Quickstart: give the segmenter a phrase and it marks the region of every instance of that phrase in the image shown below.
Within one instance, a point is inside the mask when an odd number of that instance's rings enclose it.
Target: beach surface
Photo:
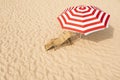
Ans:
[[[0,80],[120,80],[120,0],[0,0]],[[45,51],[44,45],[51,39],[58,37],[64,30],[61,27],[57,19],[58,15],[65,9],[71,6],[76,6],[79,5],[94,5],[98,7],[111,15],[109,24],[109,28],[105,29],[105,30],[94,33],[87,36],[85,36],[81,39],[79,38],[73,41],[73,45],[67,46],[63,46],[56,50]]]

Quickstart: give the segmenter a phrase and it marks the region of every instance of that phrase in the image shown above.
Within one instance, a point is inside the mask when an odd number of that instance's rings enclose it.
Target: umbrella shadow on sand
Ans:
[[[114,29],[110,24],[109,28],[108,28],[104,30],[99,31],[88,35],[87,36],[83,35],[82,35],[81,39],[84,39],[96,42],[99,42],[104,40],[113,38]],[[77,34],[71,38],[71,39],[73,43],[77,41],[79,38],[80,40],[80,34],[79,33]]]
[[[114,30],[114,28],[110,25],[108,26],[110,27],[104,30],[99,31],[86,36],[83,36],[83,39],[90,40],[90,41],[99,42],[104,40],[113,38]]]

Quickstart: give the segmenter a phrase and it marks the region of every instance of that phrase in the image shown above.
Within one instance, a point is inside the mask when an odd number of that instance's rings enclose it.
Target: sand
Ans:
[[[0,80],[120,80],[120,16],[119,18],[120,10],[120,1],[118,0],[0,0]],[[80,5],[82,4],[87,5],[94,5],[100,8],[110,14],[111,14],[110,23],[109,28],[103,31],[101,31],[91,34],[80,39],[79,38],[75,40],[73,45],[61,47],[55,51],[51,50],[47,52],[44,48],[45,43],[49,41],[51,39],[56,37],[63,32],[58,21],[56,17],[66,8],[71,6]]]

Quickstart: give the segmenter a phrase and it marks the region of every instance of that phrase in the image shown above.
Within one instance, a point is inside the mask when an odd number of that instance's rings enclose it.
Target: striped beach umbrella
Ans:
[[[63,29],[66,29],[72,31],[78,32],[85,35],[101,30],[106,29],[104,28],[108,28],[108,24],[110,16],[110,15],[98,8],[94,6],[89,6],[79,5],[81,6],[72,7],[65,9],[57,18],[59,21]]]

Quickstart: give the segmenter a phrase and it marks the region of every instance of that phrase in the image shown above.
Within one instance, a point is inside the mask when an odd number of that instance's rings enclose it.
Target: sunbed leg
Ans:
[[[59,47],[60,46],[54,46],[54,51],[56,51]]]
[[[68,42],[71,46],[72,44],[72,42],[70,38],[69,37]]]
[[[54,51],[56,51],[56,46],[54,46]]]

